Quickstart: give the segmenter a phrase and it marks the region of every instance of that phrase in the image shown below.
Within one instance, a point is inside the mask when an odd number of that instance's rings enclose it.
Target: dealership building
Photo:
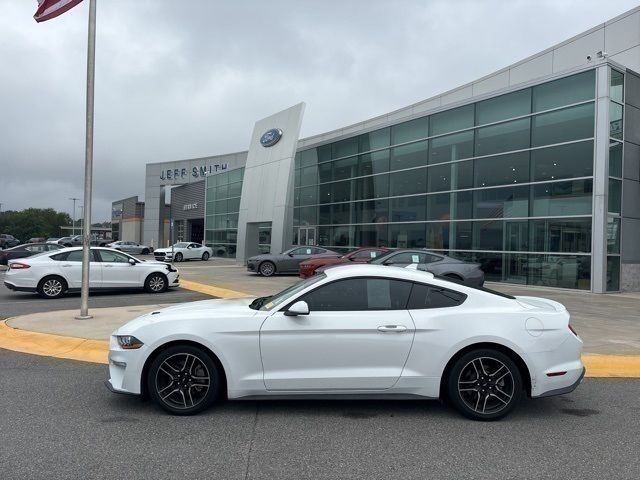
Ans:
[[[145,204],[135,197],[113,202],[114,233],[124,240],[136,240],[156,247],[174,240],[203,242],[212,247],[215,255],[243,260],[260,252],[278,253],[294,245],[319,245],[343,252],[363,246],[385,246],[395,248],[425,248],[481,264],[488,280],[605,292],[640,289],[640,73],[640,27],[639,7],[533,56],[470,83],[398,110],[312,137],[298,138],[305,106],[301,103],[256,122],[248,151],[146,165]]]

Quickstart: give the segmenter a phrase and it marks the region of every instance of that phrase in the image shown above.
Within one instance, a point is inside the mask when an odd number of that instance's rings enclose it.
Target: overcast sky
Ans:
[[[301,136],[312,135],[358,122],[427,98],[490,73],[573,36],[638,5],[638,0],[415,0],[243,0],[98,0],[93,221],[109,220],[111,201],[132,195],[144,196],[145,164],[246,150],[255,121],[304,100],[307,104]],[[37,0],[0,0],[0,200],[3,210],[33,207],[51,207],[72,213],[71,197],[83,197],[85,95],[88,0],[60,17],[38,25],[33,19]]]

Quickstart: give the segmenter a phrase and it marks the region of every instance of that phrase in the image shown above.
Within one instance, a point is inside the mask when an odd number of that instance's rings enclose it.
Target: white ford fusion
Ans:
[[[171,414],[193,414],[208,407],[221,397],[236,399],[299,397],[319,398],[352,397],[364,398],[447,398],[462,414],[476,420],[496,420],[511,411],[523,395],[538,397],[568,393],[576,388],[585,373],[580,357],[583,343],[569,325],[569,314],[560,303],[540,298],[512,297],[434,277],[432,273],[374,265],[338,266],[301,282],[273,296],[253,299],[209,300],[170,307],[141,316],[113,332],[110,342],[108,389],[118,393],[145,394]]]
[[[79,291],[82,284],[82,247],[71,247],[10,261],[4,280],[5,287],[15,291],[38,292],[43,298],[58,298],[68,291]],[[143,262],[125,253],[107,248],[96,248],[92,247],[90,251],[90,290],[103,289],[133,288],[140,287],[151,293],[160,293],[179,285],[179,275],[177,269],[163,262]]]

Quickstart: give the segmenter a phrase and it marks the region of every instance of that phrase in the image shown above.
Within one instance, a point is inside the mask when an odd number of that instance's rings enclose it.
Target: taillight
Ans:
[[[22,263],[16,262],[14,263],[10,263],[9,265],[9,269],[26,269],[30,268],[30,265]]]
[[[568,327],[571,332],[577,337],[578,337],[578,334],[577,333],[571,325],[569,323]]]

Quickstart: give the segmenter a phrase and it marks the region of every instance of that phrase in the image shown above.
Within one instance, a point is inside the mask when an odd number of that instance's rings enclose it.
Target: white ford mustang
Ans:
[[[119,393],[146,394],[165,410],[174,414],[195,414],[224,396],[233,399],[298,397],[323,398],[348,397],[375,398],[447,398],[463,414],[473,419],[492,420],[505,416],[524,394],[535,398],[574,391],[585,373],[581,358],[582,342],[569,325],[569,314],[562,304],[541,298],[509,296],[440,279],[427,272],[372,265],[338,266],[301,282],[273,296],[254,299],[208,300],[166,308],[141,316],[113,332],[110,342],[108,389]]]
[[[201,244],[190,242],[178,242],[171,247],[155,249],[153,253],[156,260],[161,261],[174,261],[179,262],[193,259],[206,261],[213,255],[213,251],[211,248]]]

